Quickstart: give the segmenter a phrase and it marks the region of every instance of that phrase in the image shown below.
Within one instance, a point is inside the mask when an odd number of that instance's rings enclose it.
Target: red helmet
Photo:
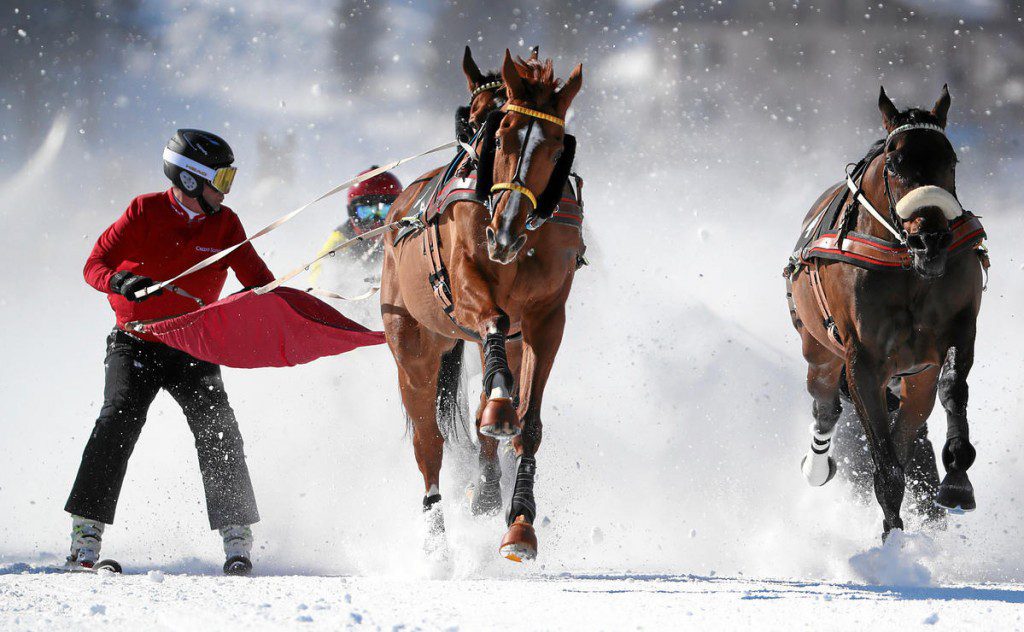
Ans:
[[[402,184],[392,173],[385,171],[365,181],[359,183],[349,188],[347,197],[349,204],[355,199],[360,197],[374,195],[380,195],[397,197],[402,192],[403,188]],[[374,166],[361,172],[360,175],[378,168],[377,166]]]
[[[347,207],[350,224],[354,232],[358,235],[383,225],[391,205],[403,190],[401,183],[391,172],[383,172],[367,180],[357,184],[349,188],[347,197],[348,201]],[[374,166],[360,173],[365,173],[378,168]]]

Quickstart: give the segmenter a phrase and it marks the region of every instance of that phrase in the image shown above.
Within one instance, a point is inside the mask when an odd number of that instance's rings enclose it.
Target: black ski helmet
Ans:
[[[197,199],[205,212],[209,214],[216,212],[202,196],[204,182],[213,185],[213,174],[222,168],[228,167],[234,162],[234,155],[228,143],[220,137],[209,132],[193,129],[178,129],[167,143],[163,156],[164,173],[186,196]],[[189,166],[189,162],[199,164]]]

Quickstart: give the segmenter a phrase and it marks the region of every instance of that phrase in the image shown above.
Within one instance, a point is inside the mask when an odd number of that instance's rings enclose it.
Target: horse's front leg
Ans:
[[[452,280],[458,284],[454,291],[457,298],[452,316],[460,326],[476,335],[480,339],[483,355],[483,393],[486,401],[479,415],[478,430],[481,434],[499,439],[511,437],[519,434],[521,428],[512,399],[515,387],[514,377],[509,366],[506,347],[506,339],[509,332],[510,318],[497,304],[491,290],[492,281],[487,280],[473,261],[456,259],[452,263]]]
[[[480,473],[471,490],[471,510],[474,515],[494,515],[501,511],[501,470],[498,457],[499,440],[480,431],[483,414],[489,402],[486,392],[481,394],[480,402],[476,415],[476,425],[480,448],[479,459]],[[518,375],[521,364],[522,347],[521,340],[507,345],[508,362],[513,375]],[[512,402],[515,407],[518,401],[518,393],[514,390]],[[481,353],[481,366],[486,366],[486,361]]]
[[[903,522],[899,514],[905,490],[904,464],[900,461],[893,443],[889,427],[889,417],[885,395],[888,378],[884,373],[880,362],[860,346],[848,352],[847,365],[848,383],[853,401],[865,431],[874,465],[874,484],[876,497],[883,511],[883,540],[893,528],[903,530]]]
[[[537,553],[537,539],[533,524],[536,517],[536,503],[534,495],[534,483],[536,472],[536,455],[542,440],[541,408],[544,389],[562,338],[565,322],[564,303],[559,303],[558,307],[547,313],[525,317],[523,321],[523,353],[520,374],[520,398],[519,409],[522,419],[522,433],[512,440],[517,457],[517,472],[515,485],[507,517],[508,530],[501,543],[500,552],[506,558],[515,561],[535,558]]]
[[[969,426],[967,416],[968,390],[967,378],[973,363],[974,356],[975,322],[971,321],[958,329],[959,341],[948,349],[938,385],[939,399],[947,414],[947,439],[942,452],[942,459],[946,474],[939,486],[936,498],[937,504],[951,511],[961,512],[974,510],[976,506],[973,488],[966,472],[975,460],[976,452],[969,440]]]

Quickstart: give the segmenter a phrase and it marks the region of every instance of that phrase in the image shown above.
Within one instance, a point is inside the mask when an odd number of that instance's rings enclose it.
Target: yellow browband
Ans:
[[[505,107],[507,111],[515,112],[539,119],[554,123],[564,128],[565,124],[564,119],[532,109],[512,104],[506,104]]]
[[[519,192],[530,200],[535,210],[537,206],[537,200],[532,191],[525,187],[515,183],[508,182],[504,183],[499,183],[495,184],[491,187],[490,192],[493,193],[496,191],[505,190]]]

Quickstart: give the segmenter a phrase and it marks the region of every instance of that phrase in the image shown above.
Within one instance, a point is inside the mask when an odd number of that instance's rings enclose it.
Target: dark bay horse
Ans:
[[[884,535],[903,526],[900,511],[906,485],[906,471],[919,446],[926,444],[920,440],[937,396],[947,415],[947,439],[941,453],[946,474],[940,484],[934,462],[919,482],[938,506],[957,511],[974,509],[976,500],[967,473],[976,456],[969,439],[967,378],[973,364],[977,317],[983,289],[984,233],[976,217],[963,210],[957,198],[955,178],[956,154],[945,133],[950,97],[946,86],[931,111],[913,108],[899,112],[882,89],[878,103],[887,135],[846,181],[827,190],[804,218],[805,234],[820,236],[795,253],[787,270],[790,286],[790,308],[808,366],[807,387],[813,399],[812,446],[801,466],[811,485],[824,485],[836,473],[836,463],[828,453],[841,408],[841,393],[847,393],[863,426],[873,462],[875,495],[883,511]],[[887,406],[888,385],[896,380],[898,401]],[[831,215],[835,224],[814,230]]]
[[[394,235],[386,239],[381,292],[382,311],[387,341],[397,363],[402,400],[413,430],[414,451],[425,485],[424,507],[436,536],[443,535],[439,483],[445,437],[457,432],[459,380],[464,342],[478,343],[482,350],[484,371],[483,394],[476,422],[482,445],[483,479],[490,488],[491,503],[500,497],[497,439],[510,438],[518,458],[518,470],[507,520],[509,527],[500,547],[501,554],[516,561],[536,557],[534,479],[536,468],[535,456],[541,441],[541,405],[543,392],[564,332],[565,307],[582,247],[581,231],[571,226],[542,222],[567,179],[575,140],[564,132],[564,117],[582,83],[582,66],[577,66],[562,86],[555,79],[551,61],[515,60],[506,49],[501,75],[507,98],[501,109],[488,116],[465,160],[476,162],[476,199],[459,199],[447,206],[417,234],[395,243]],[[440,170],[435,170],[406,189],[393,205],[389,221],[407,215]],[[521,336],[521,358],[509,358],[506,339]]]

